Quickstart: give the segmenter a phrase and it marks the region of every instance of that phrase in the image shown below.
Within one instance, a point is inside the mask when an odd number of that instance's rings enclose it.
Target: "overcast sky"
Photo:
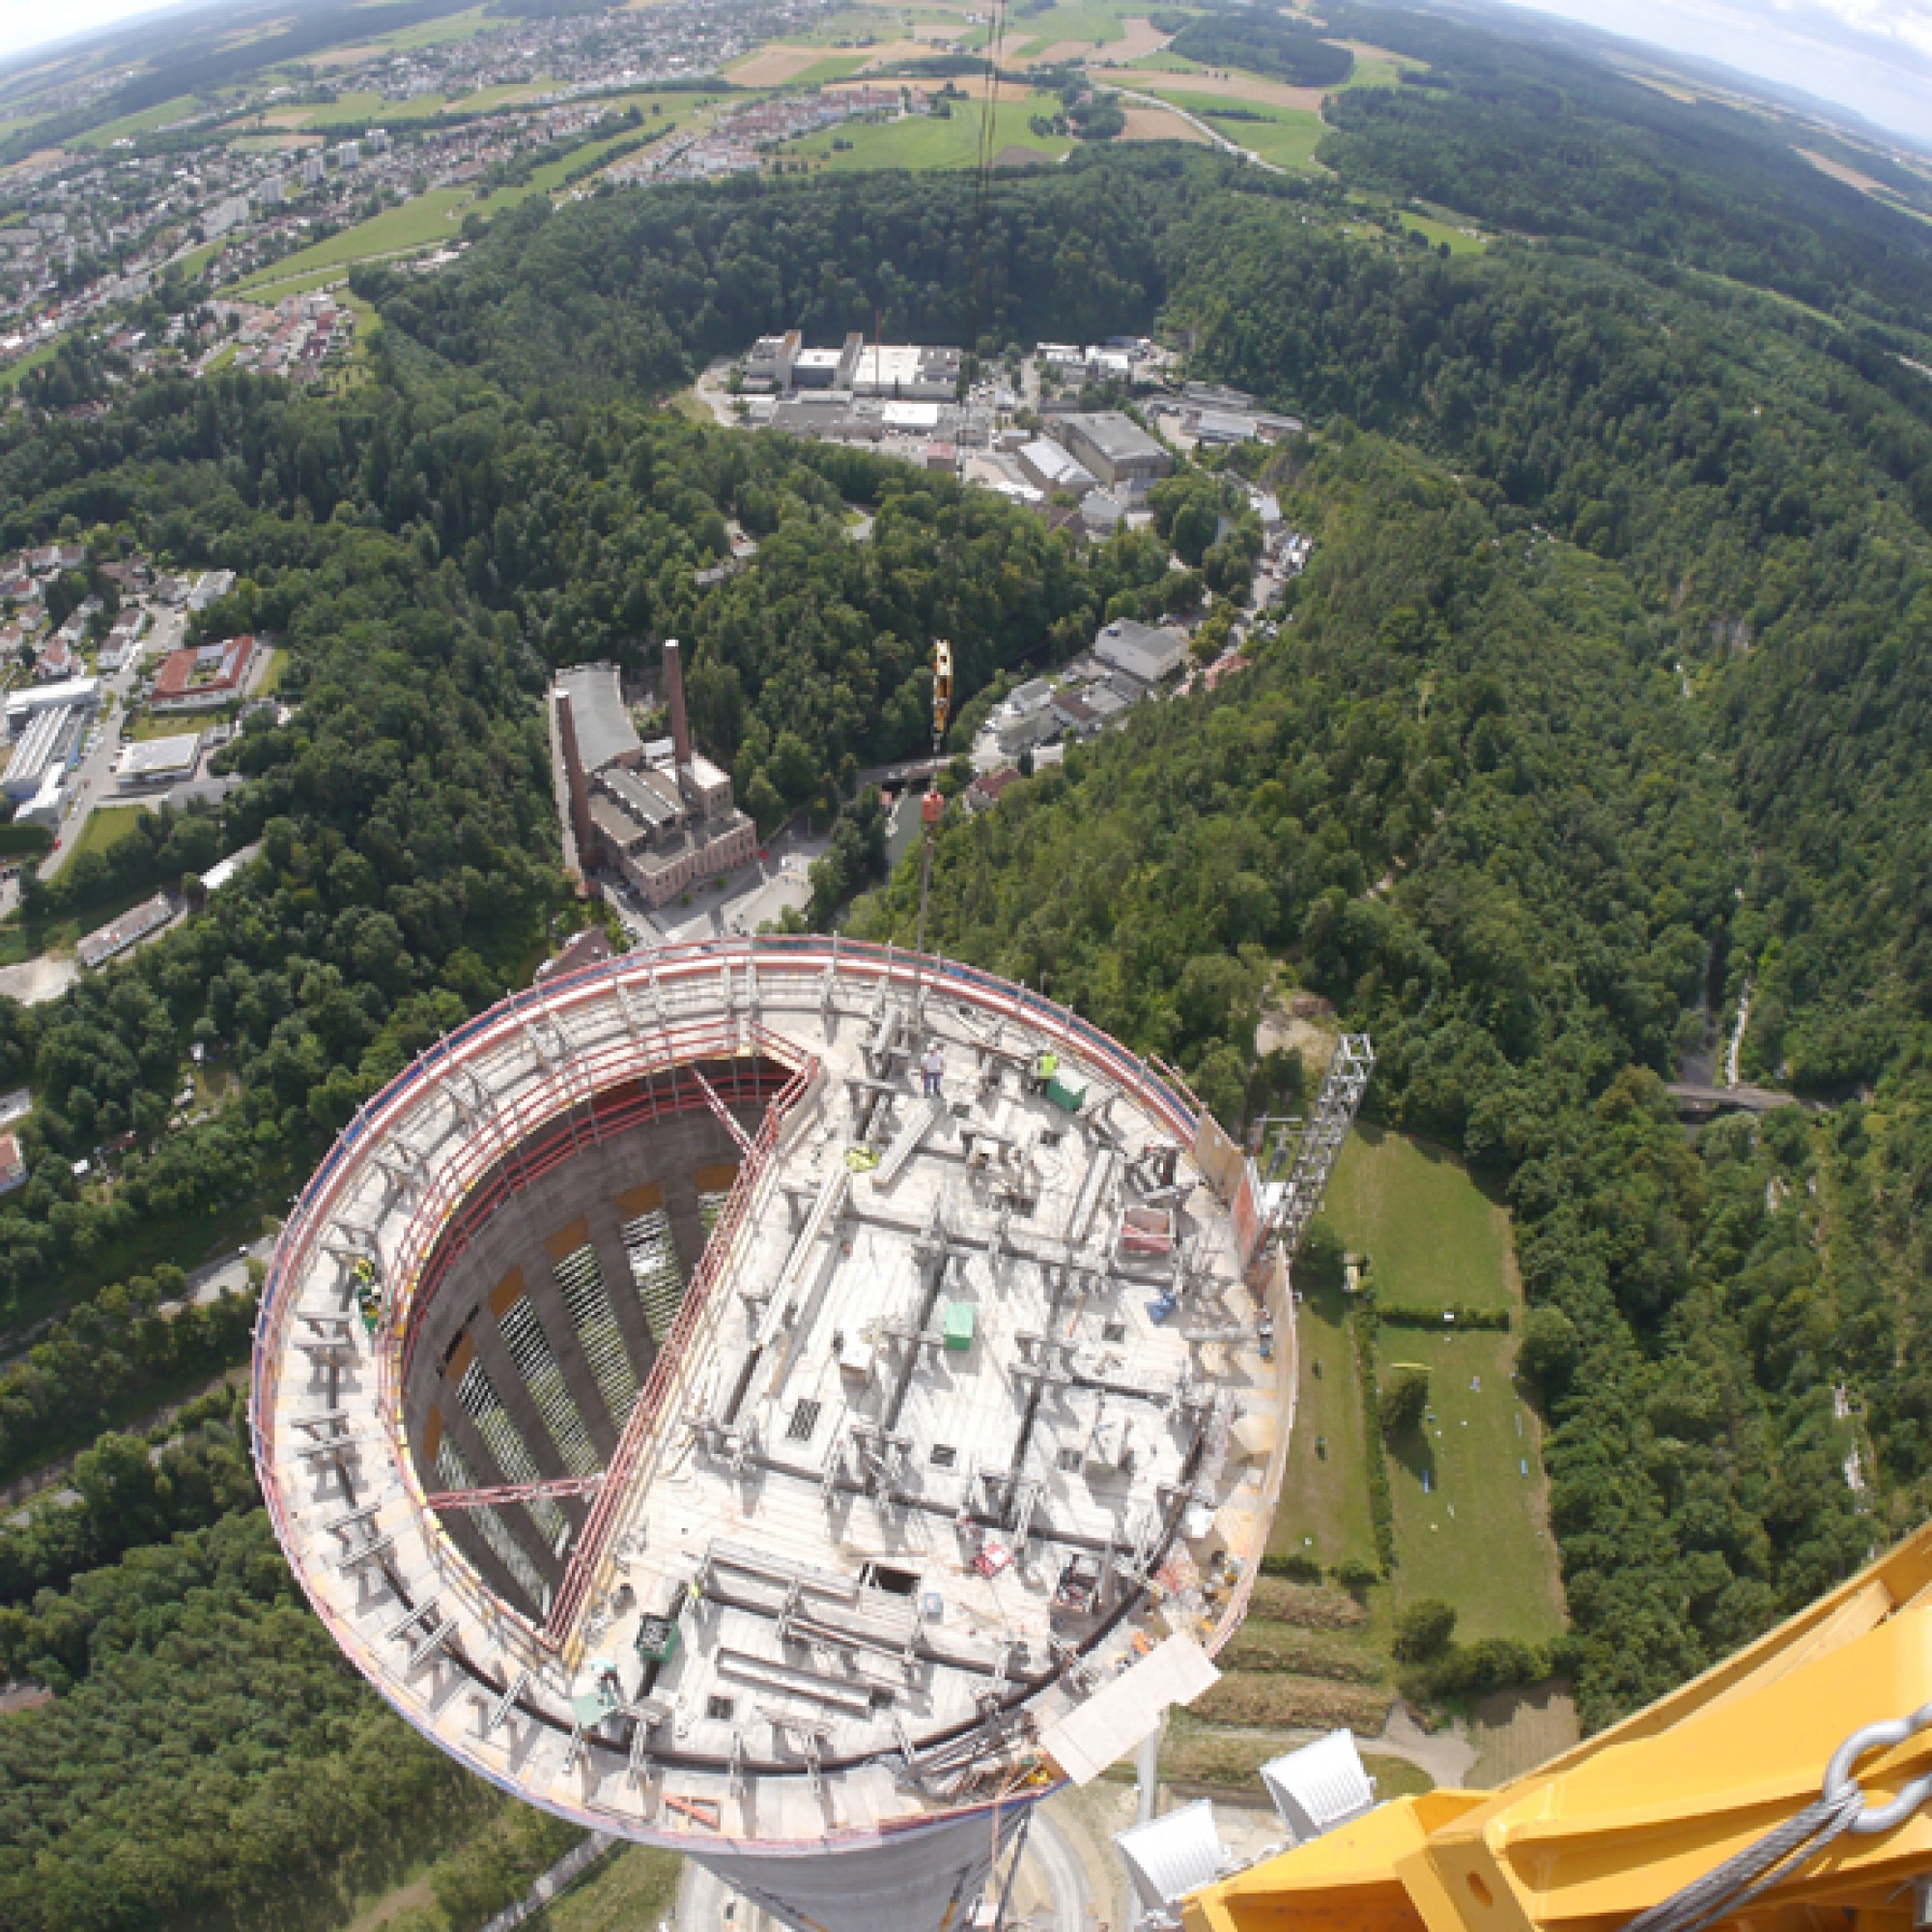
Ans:
[[[1932,146],[1932,0],[1510,0],[1539,12],[1566,17],[1671,50],[1698,55],[1854,108],[1869,119]],[[163,0],[0,0],[0,58],[157,9]]]
[[[11,61],[13,56],[46,43],[65,40],[144,14],[155,12],[171,0],[0,0],[0,61]]]
[[[1583,22],[1629,39],[1716,61],[1741,71],[1802,89],[1816,98],[1853,108],[1868,119],[1932,147],[1932,0],[1507,0],[1512,4]]]

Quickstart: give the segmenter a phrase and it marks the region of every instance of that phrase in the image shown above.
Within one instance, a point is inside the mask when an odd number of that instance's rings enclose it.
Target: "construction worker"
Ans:
[[[944,1056],[939,1042],[935,1039],[928,1046],[922,1064],[923,1086],[923,1094],[927,1097],[940,1097],[942,1094],[942,1077],[944,1069]]]
[[[1025,1079],[1026,1091],[1035,1094],[1043,1093],[1057,1073],[1059,1063],[1057,1054],[1043,1048],[1033,1063]]]

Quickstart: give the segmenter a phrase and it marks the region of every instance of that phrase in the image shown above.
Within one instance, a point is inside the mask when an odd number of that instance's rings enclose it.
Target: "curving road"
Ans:
[[[1202,134],[1214,148],[1242,159],[1264,172],[1285,176],[1291,171],[1270,161],[1228,137],[1196,114],[1157,96],[1117,86],[1114,90],[1124,99],[1173,114]]]

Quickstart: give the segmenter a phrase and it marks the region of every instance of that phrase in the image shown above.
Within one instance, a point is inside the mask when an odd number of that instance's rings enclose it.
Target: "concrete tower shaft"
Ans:
[[[254,1368],[253,1444],[272,1521],[306,1593],[345,1652],[401,1715],[481,1776],[582,1825],[687,1852],[803,1932],[933,1932],[961,1923],[1004,1841],[1037,1796],[1128,1748],[1146,1676],[1191,1655],[1192,1689],[1239,1622],[1282,1481],[1293,1394],[1293,1307],[1278,1256],[1259,1251],[1258,1177],[1182,1088],[1060,1007],[957,964],[843,941],[778,937],[638,953],[559,976],[472,1020],[400,1076],[351,1122],[293,1210],[265,1288]]]

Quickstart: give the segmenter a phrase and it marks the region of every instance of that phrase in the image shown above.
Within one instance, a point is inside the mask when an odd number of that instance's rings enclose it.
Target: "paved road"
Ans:
[[[112,716],[99,720],[93,729],[92,746],[71,782],[70,800],[50,856],[43,869],[49,877],[62,869],[80,841],[91,813],[101,805],[129,802],[117,796],[113,778],[129,718],[128,698],[139,682],[143,663],[179,647],[185,620],[185,613],[175,611],[157,611],[151,632],[122,669],[101,681],[117,699]]]
[[[1120,87],[1122,98],[1151,108],[1162,109],[1177,116],[1201,134],[1214,147],[1223,152],[1241,158],[1264,172],[1286,176],[1289,170],[1264,158],[1223,134],[1199,116],[1156,96]]]
[[[189,1305],[208,1305],[220,1298],[223,1293],[240,1291],[247,1285],[247,1264],[252,1259],[267,1264],[272,1256],[278,1235],[270,1234],[245,1246],[193,1270],[187,1277],[187,1293],[177,1302],[162,1304],[159,1312],[168,1314]]]

